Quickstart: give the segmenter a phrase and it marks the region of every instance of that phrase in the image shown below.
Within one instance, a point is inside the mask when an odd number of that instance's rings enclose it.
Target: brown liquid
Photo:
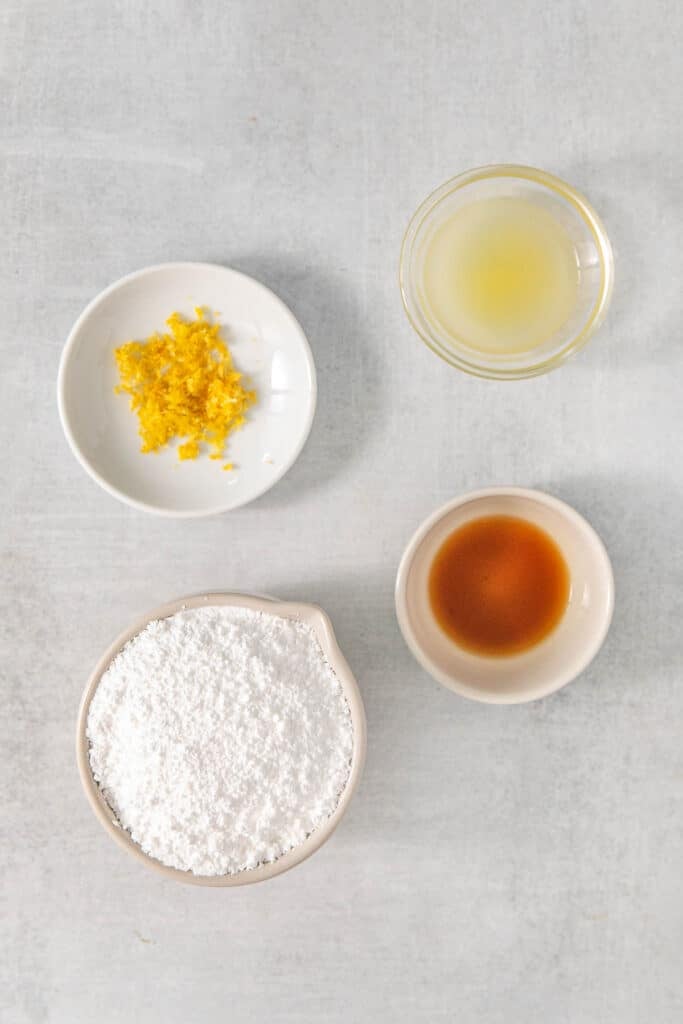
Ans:
[[[511,516],[495,515],[468,522],[450,535],[439,549],[430,569],[429,593],[432,610],[440,627],[463,648],[483,655],[507,655],[519,653],[537,644],[556,627],[563,615],[568,601],[570,581],[569,571],[560,549],[547,533],[528,521]]]

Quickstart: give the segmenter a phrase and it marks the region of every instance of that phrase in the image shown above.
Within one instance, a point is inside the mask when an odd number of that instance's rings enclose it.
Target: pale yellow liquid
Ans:
[[[422,288],[426,304],[426,314],[448,334],[471,348],[488,353],[521,353],[538,347],[555,335],[568,320],[577,303],[579,274],[575,248],[564,226],[544,207],[523,198],[502,197],[475,201],[457,211],[439,227],[426,245],[422,278]]]

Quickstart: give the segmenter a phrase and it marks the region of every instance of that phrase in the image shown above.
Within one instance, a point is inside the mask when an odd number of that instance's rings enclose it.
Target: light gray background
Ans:
[[[372,2],[14,2],[0,11],[2,130],[2,483],[3,949],[0,970],[0,1018],[3,1022],[358,1022],[494,1024],[672,1024],[682,1016],[682,778],[680,378],[680,5],[674,2]],[[318,601],[329,611],[364,694],[369,722],[369,754],[364,781],[345,822],[328,846],[304,866],[264,886],[220,892],[168,884],[123,855],[99,828],[80,791],[73,755],[74,719],[85,678],[104,646],[136,615],[169,598],[206,588],[241,588]],[[286,480],[254,505],[210,521],[170,522],[131,511],[96,488],[73,459],[58,428],[54,380],[63,339],[81,308],[106,284],[145,264],[184,258],[222,262],[257,276],[289,302],[310,338],[319,373],[319,409],[309,444]],[[603,652],[580,680],[549,700],[507,710],[466,702],[436,685],[411,660],[394,620],[391,586],[402,549],[421,519],[449,497],[496,482],[542,487],[574,504],[600,531],[613,558],[617,588],[616,619]],[[397,286],[397,253],[409,215],[430,189],[461,170],[497,160],[531,163],[556,172],[586,192],[604,217],[616,251],[617,285],[607,324],[580,357],[547,378],[516,384],[484,383],[457,373],[421,346],[404,318]]]

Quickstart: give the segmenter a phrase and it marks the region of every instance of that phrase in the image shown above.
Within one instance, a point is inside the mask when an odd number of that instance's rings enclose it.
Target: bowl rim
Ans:
[[[146,266],[121,277],[100,291],[83,309],[70,330],[61,352],[57,377],[57,403],[60,422],[71,451],[84,470],[104,491],[130,507],[163,517],[183,519],[208,517],[237,509],[259,498],[278,483],[295,463],[309,438],[316,412],[318,391],[316,370],[310,343],[298,319],[282,299],[266,285],[242,271],[221,264],[198,261],[172,261]],[[220,270],[253,283],[269,295],[291,320],[299,336],[311,383],[308,414],[299,442],[271,479],[260,489],[247,499],[236,504],[230,502],[204,507],[176,510],[163,505],[156,505],[133,497],[112,484],[93,465],[84,453],[74,434],[65,395],[67,376],[76,341],[88,317],[110,295],[130,282],[157,272],[183,270]]]
[[[604,642],[612,621],[615,599],[614,575],[610,559],[603,541],[588,521],[575,509],[560,499],[538,490],[512,486],[502,486],[475,490],[450,500],[438,508],[421,523],[408,542],[400,561],[396,578],[394,595],[397,620],[405,642],[418,662],[432,678],[459,695],[483,703],[501,705],[523,704],[546,697],[564,687],[580,675],[594,659]],[[506,496],[519,497],[551,508],[573,523],[590,543],[593,558],[598,562],[606,585],[607,603],[601,628],[595,639],[572,663],[568,669],[552,678],[546,686],[536,688],[533,692],[520,691],[497,694],[479,690],[446,673],[436,664],[418,641],[410,621],[407,604],[407,582],[416,552],[423,540],[444,517],[454,510],[466,504],[488,498]]]
[[[117,844],[149,868],[174,881],[206,887],[229,887],[253,884],[282,874],[306,860],[328,840],[345,814],[359,784],[365,761],[367,742],[367,727],[363,701],[358,684],[337,642],[331,621],[321,607],[306,602],[284,601],[270,597],[232,591],[200,593],[170,601],[140,616],[111,643],[98,660],[87,681],[79,707],[76,729],[76,760],[82,786],[91,808],[102,827]],[[353,749],[349,775],[334,812],[326,822],[307,837],[303,842],[274,861],[230,875],[202,876],[165,865],[143,851],[116,819],[93,776],[90,765],[86,729],[90,703],[102,676],[114,658],[126,644],[152,621],[168,617],[185,610],[213,606],[239,607],[305,622],[314,629],[325,656],[341,684],[350,709],[353,728]]]
[[[410,219],[402,240],[399,261],[399,287],[405,313],[412,328],[429,349],[450,365],[472,376],[498,380],[521,380],[541,375],[557,368],[584,346],[604,321],[611,301],[614,282],[614,260],[612,247],[605,226],[592,205],[584,195],[564,180],[542,169],[520,164],[491,164],[468,170],[449,179],[433,190],[420,204]],[[415,237],[424,220],[441,201],[458,189],[482,180],[515,177],[531,181],[559,194],[577,210],[592,234],[600,256],[601,276],[600,292],[587,321],[579,332],[560,350],[547,358],[520,368],[506,369],[484,364],[475,357],[468,359],[454,350],[446,352],[415,319],[411,310],[409,259]],[[468,348],[462,339],[458,339],[463,346]]]

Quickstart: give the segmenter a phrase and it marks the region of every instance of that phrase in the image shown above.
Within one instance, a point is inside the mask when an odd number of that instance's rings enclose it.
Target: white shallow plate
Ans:
[[[311,351],[302,329],[291,312],[269,289],[246,275],[221,266],[196,263],[170,263],[143,269],[112,284],[85,309],[70,332],[61,359],[58,381],[58,405],[63,428],[73,452],[90,475],[110,494],[139,509],[170,516],[202,516],[227,511],[249,502],[271,488],[295,462],[310,432],[316,404],[316,377]],[[228,438],[225,461],[234,462],[234,471],[223,471],[221,462],[204,456],[181,463],[173,446],[156,453],[141,454],[137,416],[130,411],[127,396],[115,394],[118,375],[113,350],[128,340],[141,340],[165,327],[165,320],[175,311],[192,318],[196,306],[204,306],[216,314],[238,369],[245,373],[257,390],[257,404],[251,408],[246,425]]]

